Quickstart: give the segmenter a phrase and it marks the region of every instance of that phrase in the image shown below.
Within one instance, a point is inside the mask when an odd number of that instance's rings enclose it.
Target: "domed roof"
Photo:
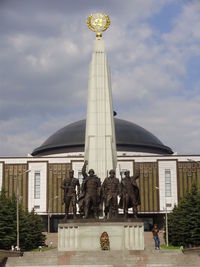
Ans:
[[[131,122],[125,120],[114,118],[116,135],[117,151],[123,151],[140,152],[160,154],[172,154],[173,152],[170,148],[166,146],[156,137],[148,131],[141,127]],[[39,147],[35,149],[32,153],[33,156],[41,156],[54,154],[74,152],[84,152],[85,136],[86,120],[81,120],[70,124],[62,128],[52,135]]]

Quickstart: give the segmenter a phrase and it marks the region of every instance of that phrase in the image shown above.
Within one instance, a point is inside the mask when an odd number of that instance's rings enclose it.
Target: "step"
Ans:
[[[9,258],[7,262],[6,267],[23,266],[57,266],[61,267],[74,266],[79,266],[83,267],[89,265],[90,267],[95,266],[109,266],[117,267],[121,266],[126,267],[168,267],[195,267],[200,266],[200,257],[197,255],[186,255],[179,251],[160,250],[158,251],[153,249],[146,251],[96,251],[72,252],[57,252],[57,250],[52,250],[41,252],[25,252],[23,257]],[[58,262],[63,265],[57,265]]]

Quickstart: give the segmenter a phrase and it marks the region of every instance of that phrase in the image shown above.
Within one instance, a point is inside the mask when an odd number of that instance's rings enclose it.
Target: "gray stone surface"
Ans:
[[[61,252],[59,253],[55,250],[51,250],[47,252],[24,253],[24,257],[20,258],[9,258],[6,267],[23,266],[58,266],[62,267],[73,266],[93,266],[134,267],[196,267],[200,266],[200,257],[197,255],[185,255],[179,251],[175,251],[171,252],[167,251],[153,251],[155,250],[147,251],[117,251],[79,252],[67,253],[69,252]]]
[[[197,253],[193,254],[193,253],[184,254],[179,250],[162,250],[158,251],[154,249],[154,242],[152,238],[152,233],[148,232],[145,232],[145,249],[142,251],[101,251],[69,252],[57,252],[57,249],[52,249],[48,251],[42,252],[25,252],[23,258],[10,258],[8,259],[6,267],[35,266],[49,266],[47,267],[56,266],[62,267],[73,266],[82,266],[80,267],[89,266],[94,266],[101,267],[99,266],[128,267],[200,267],[200,258]],[[50,235],[50,240],[55,240],[53,234]],[[163,239],[161,237],[161,243],[163,243]]]
[[[100,237],[103,232],[107,232],[109,236],[110,246],[110,250],[144,250],[144,226],[143,222],[136,221],[134,222],[77,222],[71,223],[59,224],[58,229],[58,251],[101,251],[100,242]]]

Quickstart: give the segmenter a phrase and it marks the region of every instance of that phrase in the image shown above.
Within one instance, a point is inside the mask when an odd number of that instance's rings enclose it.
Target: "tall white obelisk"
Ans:
[[[102,38],[102,31],[106,30],[110,24],[109,16],[98,13],[88,17],[88,26],[92,31],[96,32],[96,39],[94,42],[94,49],[89,71],[88,95],[86,127],[85,142],[85,158],[88,162],[88,170],[93,168],[97,176],[103,180],[108,174],[109,170],[116,169],[117,159],[116,147],[115,132],[112,98],[110,72],[105,53],[104,42]]]

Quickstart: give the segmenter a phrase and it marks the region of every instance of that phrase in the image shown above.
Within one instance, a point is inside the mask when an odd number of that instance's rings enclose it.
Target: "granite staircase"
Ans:
[[[90,267],[94,266],[98,267],[102,266],[113,267],[200,267],[200,256],[196,253],[190,253],[184,254],[179,250],[155,250],[151,232],[144,232],[145,246],[145,251],[99,251],[93,252],[89,251],[81,252],[57,252],[57,248],[46,251],[38,252],[25,252],[23,257],[12,258],[8,258],[6,265],[6,267],[23,266],[49,266],[47,267],[54,266],[64,267],[71,266],[90,266]],[[53,241],[53,246],[57,246],[57,234],[55,233],[47,236],[47,242],[48,246]],[[161,237],[161,243],[164,243],[164,241]]]
[[[55,249],[44,252],[30,252],[24,253],[24,257],[12,258],[8,258],[6,265],[6,267],[23,266],[58,266],[62,267],[73,266],[91,266],[124,267],[196,267],[200,266],[200,259],[199,255],[195,254],[189,254],[185,255],[180,251],[169,251],[163,250],[157,251],[153,250],[135,251],[117,251],[79,252],[59,252]]]

